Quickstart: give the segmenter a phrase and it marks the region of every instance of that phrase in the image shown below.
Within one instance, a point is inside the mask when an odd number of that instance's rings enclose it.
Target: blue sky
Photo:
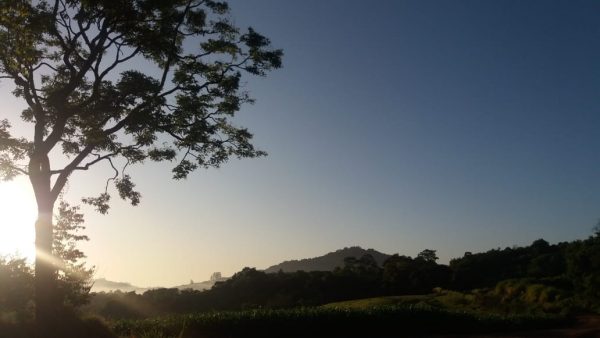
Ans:
[[[595,2],[507,1],[382,1],[367,5],[358,1],[236,2],[232,4],[239,23],[254,21],[257,28],[270,34],[272,40],[286,50],[286,68],[254,89],[265,112],[253,115],[258,142],[263,141],[272,154],[268,161],[274,171],[280,163],[285,175],[302,189],[314,183],[317,189],[308,193],[316,199],[331,195],[331,200],[341,200],[346,213],[370,214],[359,227],[397,234],[398,250],[403,248],[402,237],[417,236],[424,244],[446,251],[441,237],[458,237],[451,250],[454,254],[466,247],[520,244],[542,236],[556,241],[586,236],[598,216],[599,188],[597,176],[599,143],[597,139],[599,73],[596,64],[600,56],[598,6]]]
[[[199,171],[183,183],[170,180],[169,166],[152,164],[130,170],[143,195],[142,204],[134,209],[117,201],[108,217],[87,213],[89,243],[84,248],[101,277],[144,285],[174,285],[208,278],[214,270],[229,275],[245,266],[264,268],[283,260],[315,256],[351,245],[414,256],[425,248],[437,249],[443,263],[465,252],[528,244],[539,237],[555,242],[586,238],[600,215],[600,140],[597,133],[600,126],[600,1],[321,1],[231,0],[232,16],[237,26],[252,26],[285,51],[284,68],[264,78],[247,78],[247,88],[258,103],[243,108],[236,121],[254,131],[256,144],[270,153],[267,158],[231,162],[218,170]],[[73,179],[67,195],[74,198],[91,195],[103,187],[102,175],[87,172]]]

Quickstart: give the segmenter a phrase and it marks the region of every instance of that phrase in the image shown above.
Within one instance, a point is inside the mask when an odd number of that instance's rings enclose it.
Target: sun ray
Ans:
[[[27,258],[29,261],[33,261],[35,254],[35,245],[34,224],[36,217],[36,209],[35,200],[31,188],[26,180],[21,178],[8,182],[4,182],[0,183],[0,255],[14,255]]]

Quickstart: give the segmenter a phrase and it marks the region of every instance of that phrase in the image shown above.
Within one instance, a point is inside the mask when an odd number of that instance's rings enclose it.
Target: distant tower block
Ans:
[[[210,280],[213,281],[219,281],[222,277],[221,273],[219,272],[215,272],[211,275]]]

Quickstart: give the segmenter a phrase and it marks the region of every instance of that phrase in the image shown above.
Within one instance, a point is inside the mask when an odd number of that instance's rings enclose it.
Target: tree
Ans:
[[[433,263],[437,261],[438,259],[437,255],[436,254],[436,250],[426,249],[425,249],[418,254],[417,257],[418,258],[422,259],[427,262],[431,262]]]
[[[33,290],[33,272],[30,265],[27,263],[26,258],[14,257],[4,257],[0,256],[0,311],[3,317],[10,317],[11,314],[20,319],[26,319],[31,316],[31,305]]]
[[[54,232],[53,254],[57,259],[59,301],[62,301],[65,306],[76,307],[85,304],[89,299],[89,292],[92,286],[93,268],[87,268],[83,260],[86,256],[82,251],[77,248],[77,243],[81,241],[87,241],[90,239],[86,236],[79,233],[85,229],[83,214],[81,214],[79,206],[71,206],[63,200],[61,200],[58,209],[58,214],[55,218],[56,223],[53,228]]]
[[[32,185],[38,208],[38,218],[35,225],[36,240],[35,287],[36,317],[39,322],[49,321],[56,302],[56,269],[52,262],[53,227],[52,222],[55,203],[73,173],[87,170],[102,162],[108,163],[114,171],[101,195],[82,199],[102,213],[108,212],[110,197],[109,185],[113,184],[120,197],[136,205],[140,202],[140,194],[125,169],[129,165],[151,161],[174,161],[173,178],[181,180],[197,168],[217,167],[232,157],[249,158],[266,155],[251,144],[252,135],[247,129],[233,125],[232,118],[242,105],[253,101],[240,85],[242,73],[264,76],[268,71],[281,66],[282,51],[270,48],[270,41],[251,28],[241,31],[229,21],[227,3],[213,0],[136,0],[132,1],[88,0],[16,0],[0,2],[0,77],[15,82],[14,95],[26,101],[27,107],[21,114],[22,120],[33,125],[31,139],[12,136],[8,119],[0,121],[0,178],[7,180],[19,175],[27,175]],[[64,167],[54,167],[65,161]]]
[[[593,236],[600,237],[600,218],[596,223],[593,228]]]

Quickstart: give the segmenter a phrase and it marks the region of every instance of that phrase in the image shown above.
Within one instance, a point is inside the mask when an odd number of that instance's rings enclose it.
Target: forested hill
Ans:
[[[357,246],[352,247],[348,247],[317,257],[305,259],[285,261],[276,265],[275,265],[263,270],[268,273],[275,273],[281,270],[284,272],[309,271],[332,271],[337,267],[344,267],[344,259],[348,257],[354,257],[358,258],[367,254],[372,256],[380,267],[382,266],[384,261],[391,256],[372,249],[368,249],[366,250]]]
[[[150,288],[144,288],[135,286],[129,283],[123,282],[117,282],[108,280],[104,278],[94,279],[91,291],[94,292],[109,292],[118,290],[124,292],[132,292],[142,293],[148,290]]]

